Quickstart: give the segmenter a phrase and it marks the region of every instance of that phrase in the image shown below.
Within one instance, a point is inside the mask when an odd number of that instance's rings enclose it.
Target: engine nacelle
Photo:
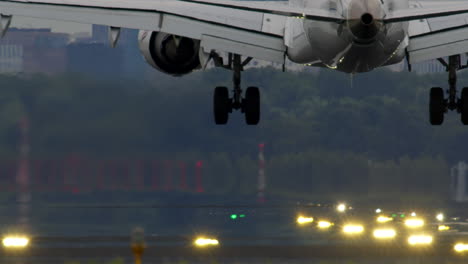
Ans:
[[[142,54],[148,63],[159,71],[175,76],[179,76],[187,74],[201,67],[199,55],[200,45],[200,41],[184,37],[182,37],[160,32],[144,31],[140,31],[138,36],[139,42],[139,47]]]

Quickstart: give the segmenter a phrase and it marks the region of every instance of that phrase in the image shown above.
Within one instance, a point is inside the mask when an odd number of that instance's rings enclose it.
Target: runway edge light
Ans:
[[[362,234],[364,231],[364,226],[357,224],[345,224],[343,228],[343,233],[347,234],[348,235],[355,235]]]
[[[459,253],[466,252],[468,251],[468,244],[464,243],[458,243],[454,245],[454,250]]]
[[[30,242],[30,240],[28,237],[22,236],[7,236],[2,239],[2,243],[5,248],[24,248],[28,246]]]
[[[409,245],[414,246],[422,246],[427,245],[425,246],[432,244],[433,240],[433,239],[432,235],[427,235],[421,234],[423,235],[411,235],[408,239],[408,241]]]
[[[373,234],[374,238],[379,239],[392,239],[396,237],[396,233],[395,229],[389,228],[385,229],[378,229],[374,230]]]
[[[300,215],[299,217],[298,215],[296,222],[300,225],[304,225],[308,224],[313,223],[314,219],[313,217],[308,217]]]
[[[213,238],[201,237],[197,237],[194,242],[194,245],[198,247],[219,246],[219,242],[217,239]]]

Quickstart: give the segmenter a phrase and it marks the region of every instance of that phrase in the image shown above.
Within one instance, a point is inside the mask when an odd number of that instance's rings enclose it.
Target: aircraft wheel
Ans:
[[[430,123],[433,125],[440,125],[444,122],[445,107],[444,92],[442,88],[437,87],[430,89],[430,102],[429,106],[430,118]]]
[[[214,115],[215,123],[218,125],[223,125],[227,124],[229,116],[231,106],[231,102],[229,96],[229,91],[227,87],[216,87],[214,94]]]
[[[249,125],[256,125],[259,123],[260,119],[260,92],[258,87],[249,87],[246,91],[245,98],[243,102],[243,108],[245,115],[246,123]]]
[[[464,125],[468,125],[468,88],[466,87],[462,89],[462,91],[460,101],[460,106],[461,120]]]

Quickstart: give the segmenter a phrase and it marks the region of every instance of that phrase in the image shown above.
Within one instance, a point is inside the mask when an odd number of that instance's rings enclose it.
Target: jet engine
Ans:
[[[142,54],[148,63],[159,71],[175,76],[181,76],[189,73],[201,67],[199,55],[200,45],[199,40],[182,37],[160,32],[144,31],[140,31],[138,36],[139,42],[139,47]]]

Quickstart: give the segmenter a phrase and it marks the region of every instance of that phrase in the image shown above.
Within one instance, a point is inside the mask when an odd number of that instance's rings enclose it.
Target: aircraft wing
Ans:
[[[229,52],[274,62],[284,62],[284,54],[286,49],[283,38],[287,17],[297,17],[315,19],[321,21],[342,21],[343,18],[324,10],[315,10],[295,8],[283,3],[273,2],[255,2],[216,0],[0,0],[0,8],[2,31],[8,26],[11,17],[21,16],[62,21],[67,21],[90,24],[106,25],[115,28],[126,28],[155,31],[159,31],[180,36],[201,40],[201,45],[205,52],[213,50]]]
[[[468,53],[468,3],[465,1],[441,1],[416,1],[410,2],[411,8],[404,11],[407,17],[414,17],[417,19],[411,19],[409,23],[409,45],[407,49],[408,61],[410,64],[464,53]]]

